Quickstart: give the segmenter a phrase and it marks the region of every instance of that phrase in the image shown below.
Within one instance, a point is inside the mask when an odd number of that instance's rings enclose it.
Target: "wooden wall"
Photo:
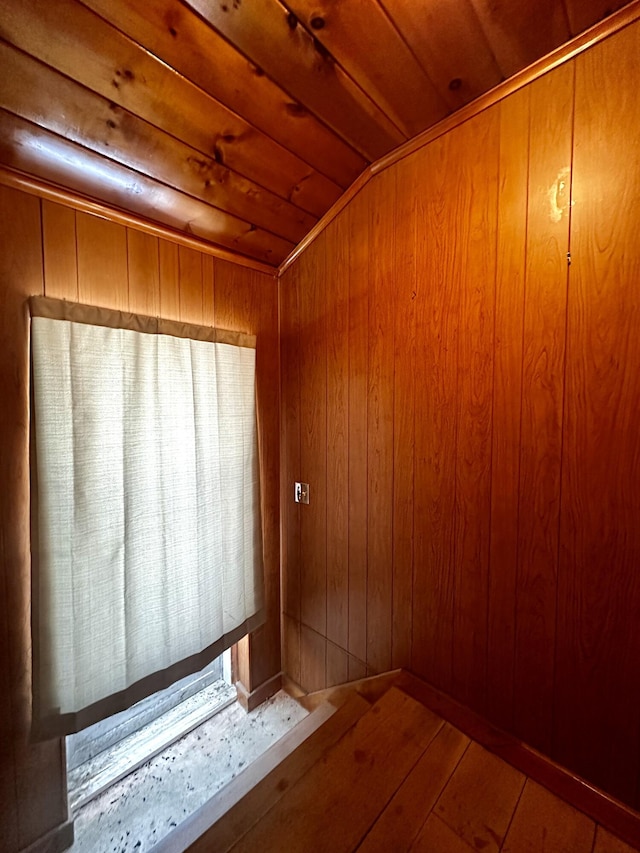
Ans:
[[[640,72],[640,24],[636,23],[530,84],[376,176],[281,278],[283,593],[285,670],[308,690],[403,666],[628,803],[638,805],[640,758],[640,419],[640,207],[640,109],[636,90]],[[310,482],[310,506],[293,504],[293,481]]]
[[[279,455],[277,287],[273,278],[113,223],[10,189],[0,187],[0,512],[0,851],[17,851],[66,819],[62,745],[57,741],[29,746],[30,698],[30,598],[28,454],[28,320],[25,299],[31,294],[41,294],[202,324],[209,324],[256,334],[268,621],[251,639],[251,689],[280,671],[279,580]]]

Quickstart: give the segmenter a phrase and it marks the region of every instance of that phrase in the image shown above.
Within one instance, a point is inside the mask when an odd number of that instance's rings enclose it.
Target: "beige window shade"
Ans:
[[[32,423],[34,614],[34,731],[38,737],[70,733],[120,710],[202,666],[262,622],[262,557],[255,396],[255,340],[249,337],[36,298],[32,302]]]

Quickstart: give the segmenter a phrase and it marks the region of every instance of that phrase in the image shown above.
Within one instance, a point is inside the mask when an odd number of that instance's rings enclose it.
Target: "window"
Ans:
[[[32,422],[34,617],[34,727],[39,736],[65,735],[118,711],[202,666],[262,622],[262,554],[259,511],[258,452],[255,407],[255,340],[247,336],[38,298],[31,300],[33,417]]]

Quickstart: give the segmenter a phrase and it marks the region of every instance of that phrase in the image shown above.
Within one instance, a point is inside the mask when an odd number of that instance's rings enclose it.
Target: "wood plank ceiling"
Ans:
[[[621,0],[264,0],[3,0],[0,21],[0,163],[276,267],[369,163],[626,4]]]

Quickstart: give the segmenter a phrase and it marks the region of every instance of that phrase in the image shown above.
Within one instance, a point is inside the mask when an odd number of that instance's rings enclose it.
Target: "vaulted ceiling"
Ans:
[[[0,163],[270,265],[279,264],[369,163],[433,124],[625,4],[622,0],[261,0],[3,0],[0,23]]]

